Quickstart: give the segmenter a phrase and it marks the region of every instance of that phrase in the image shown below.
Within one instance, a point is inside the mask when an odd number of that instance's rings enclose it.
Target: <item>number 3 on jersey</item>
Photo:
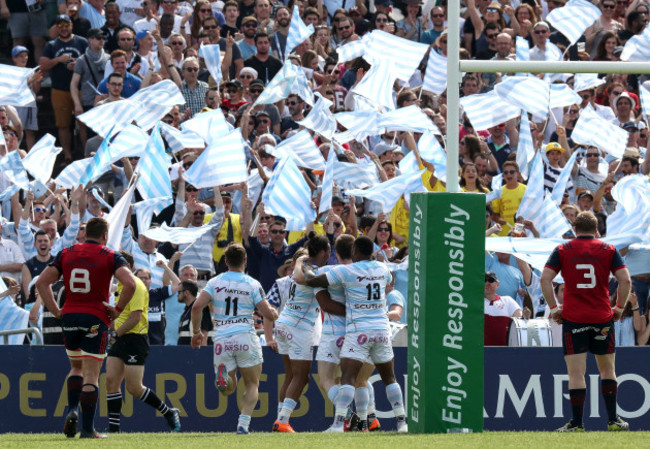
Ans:
[[[367,287],[368,293],[367,300],[377,300],[381,299],[381,287],[379,283],[374,283],[370,284],[367,284],[366,289]]]
[[[594,288],[596,285],[596,279],[594,266],[590,264],[577,264],[575,269],[582,270],[586,270],[588,271],[584,274],[584,278],[590,282],[586,283],[580,283],[575,286],[578,288],[583,289]]]
[[[86,293],[90,292],[90,288],[89,271],[86,269],[74,268],[76,269],[71,270],[69,282],[69,287],[71,292],[78,293]]]

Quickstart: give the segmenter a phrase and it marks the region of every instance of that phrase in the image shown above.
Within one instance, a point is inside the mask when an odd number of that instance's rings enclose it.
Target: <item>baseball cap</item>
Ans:
[[[491,279],[497,281],[498,281],[498,278],[495,272],[490,270],[489,270],[485,272],[485,278],[487,279]]]
[[[270,114],[264,110],[259,110],[261,111],[257,111],[254,115],[254,117],[265,116],[270,118]]]
[[[230,192],[223,190],[219,192],[221,197],[231,198],[231,196]]]
[[[29,50],[26,47],[22,46],[15,46],[12,50],[11,54],[12,58],[14,58],[23,52],[28,52],[29,54]]]
[[[98,39],[98,40],[103,39],[105,39],[105,36],[102,30],[98,28],[91,28],[88,33],[87,38]]]
[[[623,46],[617,46],[612,52],[614,56],[619,56],[622,52],[624,48]]]
[[[255,79],[249,84],[249,88],[253,87],[254,86],[259,86],[263,88],[265,87],[264,82],[260,79]]]
[[[555,142],[551,142],[546,146],[545,151],[545,153],[548,153],[550,151],[559,151],[562,153],[566,152],[565,151],[559,143]]]
[[[626,130],[629,131],[638,131],[639,129],[636,122],[632,121],[630,121],[623,123],[621,126],[621,128]]]
[[[226,87],[230,86],[234,86],[238,89],[243,89],[243,85],[241,81],[237,80],[233,80],[226,83]]]
[[[374,146],[372,152],[378,156],[380,156],[386,153],[387,152],[396,150],[396,146],[388,144],[389,143],[384,142],[380,142]]]
[[[586,196],[590,196],[593,201],[594,197],[593,193],[589,190],[584,190],[586,191],[582,191],[578,196],[578,200]]]
[[[72,21],[70,17],[68,15],[64,14],[61,14],[57,16],[54,23],[58,23],[62,21],[69,22],[67,23],[72,23]]]
[[[337,195],[335,195],[332,197],[331,204],[345,204],[344,200],[339,196]]]

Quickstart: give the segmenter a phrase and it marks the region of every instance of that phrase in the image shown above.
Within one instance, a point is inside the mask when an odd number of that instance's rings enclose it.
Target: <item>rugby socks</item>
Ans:
[[[339,385],[334,385],[327,391],[327,395],[330,400],[333,403],[331,404],[335,404],[336,398],[338,394],[339,389]]]
[[[581,389],[569,389],[569,393],[572,407],[573,417],[572,422],[573,426],[580,426],[583,422],[583,413],[586,395],[586,387]],[[614,397],[614,405],[615,403],[615,395]],[[607,397],[606,402],[607,404]]]
[[[609,421],[616,421],[617,413],[616,414],[617,402],[617,380],[609,379],[601,379],[601,392],[603,397],[605,401]]]
[[[278,421],[283,424],[288,424],[290,416],[294,409],[297,403],[293,400],[289,398],[285,398],[282,409],[278,417]]]
[[[375,395],[374,388],[371,382],[367,380],[367,387],[369,396],[368,411],[368,419],[371,423],[376,417],[375,400]]]
[[[80,397],[81,392],[83,383],[83,376],[69,376],[67,380],[68,407],[68,411],[77,409],[79,405]]]
[[[116,393],[107,393],[107,404],[109,423],[109,432],[113,433],[114,432],[116,433],[120,431],[120,424],[122,404],[122,395],[120,391]]]
[[[160,413],[166,416],[167,414],[171,413],[169,408],[150,388],[146,387],[139,399],[145,403],[160,411]]]
[[[341,385],[335,402],[335,416],[334,427],[342,427],[348,410],[349,406],[353,400],[355,395],[355,388],[351,385]]]
[[[243,428],[247,431],[249,430],[250,420],[251,422],[251,416],[242,414],[239,417],[237,426],[238,428],[242,427]]]
[[[362,423],[367,420],[368,412],[368,406],[369,398],[368,389],[365,387],[359,388],[355,389],[354,400],[357,414]]]
[[[397,382],[391,384],[386,386],[386,391],[387,397],[390,403],[394,413],[395,417],[400,417],[405,416],[404,402],[402,393],[401,388]]]
[[[94,432],[94,420],[97,402],[98,400],[98,387],[92,384],[84,384],[80,395],[80,401],[82,413],[82,427],[84,431],[90,433]],[[84,391],[83,387],[92,387],[92,391]]]
[[[279,401],[278,403],[277,414],[277,419],[279,419],[281,411],[282,411],[283,406],[284,402],[283,401]]]

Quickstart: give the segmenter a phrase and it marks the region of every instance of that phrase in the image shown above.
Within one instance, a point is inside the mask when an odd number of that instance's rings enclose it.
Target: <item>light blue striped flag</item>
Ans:
[[[406,131],[422,133],[429,131],[437,130],[437,127],[429,117],[424,113],[420,107],[415,104],[383,113],[379,118],[377,126],[381,128],[385,128],[384,132],[397,131]]]
[[[139,105],[129,100],[120,100],[106,103],[93,108],[77,117],[78,119],[97,133],[104,138],[108,137],[110,132],[117,132],[133,121],[139,112]]]
[[[200,227],[171,227],[164,223],[159,227],[151,228],[144,232],[142,234],[151,239],[161,242],[170,242],[176,244],[189,244],[202,237],[205,233],[209,232],[220,223],[214,224],[215,225],[206,224]]]
[[[249,197],[253,204],[257,204],[259,198],[264,187],[264,182],[259,174],[258,169],[252,169],[248,175],[247,185]],[[232,211],[235,213],[241,213],[240,205],[241,203],[241,190],[231,190],[232,202]],[[272,173],[272,171],[266,168],[264,168],[265,173],[270,177]]]
[[[422,159],[434,165],[435,169],[435,176],[445,183],[447,179],[447,154],[432,131],[428,131],[423,133],[418,142],[418,150]]]
[[[564,193],[569,180],[577,157],[579,153],[578,151],[574,151],[559,175],[553,189],[551,196],[558,206],[561,205]]]
[[[420,169],[419,165],[415,156],[415,152],[411,151],[399,161],[399,170],[401,175],[411,173],[418,172]]]
[[[296,94],[311,107],[315,106],[313,100],[314,94],[311,88],[307,79],[304,71],[299,67],[294,65],[293,67],[296,73],[295,79],[291,87],[291,93]]]
[[[348,11],[356,4],[355,0],[323,0],[323,4],[326,8],[329,16],[332,17],[336,14],[337,9],[342,8]]]
[[[333,135],[333,139],[342,144],[354,140],[361,140],[370,135],[376,135],[380,133],[380,129],[377,125],[380,115],[376,110],[366,110],[362,111],[356,110],[357,111],[341,112],[334,115],[337,121],[343,125],[347,130]],[[356,97],[359,99],[364,97]]]
[[[159,198],[153,198],[141,201],[134,204],[134,208],[136,215],[138,225],[138,229],[149,229],[153,216],[159,214],[163,209],[172,204],[172,197],[161,197]]]
[[[35,98],[29,87],[27,82],[34,72],[34,69],[23,68],[15,66],[0,64],[0,105],[26,106],[35,103]]]
[[[550,195],[546,195],[540,207],[539,203],[539,199],[537,200],[538,214],[532,220],[540,234],[540,238],[561,238],[563,234],[571,230],[571,225],[559,207]]]
[[[550,92],[548,84],[541,80],[535,77],[523,76],[512,76],[495,85],[494,90],[501,99],[515,106],[519,109],[525,110],[536,116],[544,118],[548,116]]]
[[[314,141],[314,139],[307,130],[302,130],[289,138],[286,139],[270,150],[272,155],[278,158],[294,157],[296,165],[300,167],[321,170],[325,170],[325,161]]]
[[[366,33],[361,39],[355,41],[349,42],[341,46],[337,47],[336,52],[338,55],[338,64],[342,63],[347,62],[362,56],[365,54],[366,48],[370,41],[371,35],[370,33]]]
[[[549,40],[548,38],[546,42],[545,59],[547,61],[561,61],[563,57],[562,52],[559,48]],[[556,78],[561,76],[561,74],[557,74],[549,74],[551,78]]]
[[[143,157],[146,152],[148,143],[150,136],[144,131],[140,127],[130,124],[117,134],[111,141],[109,145],[109,155],[110,163],[114,163],[124,157]]]
[[[330,140],[337,129],[336,121],[330,109],[333,103],[316,91],[315,95],[318,97],[318,100],[305,118],[297,123],[315,132]]]
[[[621,158],[627,146],[628,138],[628,133],[624,130],[599,116],[590,106],[582,110],[571,135],[572,140],[578,144],[595,146],[604,150],[608,153],[616,158]]]
[[[630,62],[634,61],[643,62],[650,60],[650,25],[646,25],[646,26],[641,34],[632,36],[626,43],[621,54],[621,60]]]
[[[408,173],[394,178],[385,182],[380,183],[366,190],[358,189],[347,190],[347,194],[351,196],[360,197],[364,197],[380,204],[384,213],[389,214],[399,199],[404,194],[419,191],[423,188],[421,177],[424,170],[413,173]]]
[[[128,189],[124,192],[122,196],[116,203],[110,212],[105,217],[109,224],[108,237],[106,245],[114,251],[119,251],[121,248],[121,241],[123,234],[124,226],[132,201],[136,185],[135,183],[130,185]]]
[[[492,201],[501,197],[502,190],[503,184],[503,175],[504,174],[500,173],[493,177],[491,183],[491,191],[486,194],[486,204]]]
[[[393,66],[386,60],[381,60],[374,64],[357,85],[351,89],[352,93],[363,97],[373,103],[387,110],[391,110],[395,109],[395,103],[393,97],[393,85],[395,81],[396,75],[394,71],[395,66]]]
[[[5,190],[0,193],[0,202],[2,202],[6,200],[10,200],[13,195],[17,193],[21,190],[21,188],[13,184],[12,183],[9,187],[5,188]]]
[[[170,160],[164,148],[158,125],[153,130],[148,142],[145,155],[139,160],[135,171],[139,176],[137,180],[137,188],[143,199],[148,199],[162,197],[171,197],[172,193],[170,176],[169,172]]]
[[[158,121],[162,119],[171,109],[174,105],[183,104],[185,100],[177,85],[170,80],[164,80],[140,90],[127,100],[136,103],[137,112],[134,119],[142,129],[148,130],[154,127]]]
[[[460,104],[475,130],[486,130],[491,127],[498,125],[518,116],[522,113],[520,108],[502,100],[494,90],[487,93],[470,95],[460,99]]]
[[[240,129],[236,129],[226,134],[218,137],[205,149],[188,170],[184,174],[185,180],[197,188],[208,188],[247,181],[247,173],[246,158],[244,150],[245,143],[241,135]]]
[[[110,156],[109,143],[110,137],[114,132],[114,128],[107,132],[107,137],[103,139],[99,147],[92,158],[92,164],[87,165],[85,174],[77,181],[81,184],[85,186],[99,178],[103,170],[110,166]]]
[[[181,124],[181,129],[183,133],[192,132],[200,136],[206,143],[211,143],[212,139],[217,139],[231,131],[232,127],[226,120],[221,109],[218,108],[213,110],[197,114],[191,119],[186,121]]]
[[[301,20],[299,7],[295,4],[292,14],[284,54],[286,60],[291,52],[311,36],[315,31],[312,23],[308,26]]]
[[[544,187],[544,169],[542,157],[540,152],[537,152],[532,162],[525,193],[522,199],[517,212],[517,217],[521,216],[525,218],[534,221],[538,216],[540,210],[539,206],[541,201],[544,197],[545,190]]]
[[[221,67],[221,56],[219,44],[207,45],[201,43],[199,50],[199,56],[202,57],[210,74],[217,84],[220,84],[223,78]]]
[[[198,149],[202,149],[206,146],[204,140],[196,133],[188,130],[184,131],[179,130],[176,128],[163,122],[160,122],[160,128],[161,134],[165,139],[170,147],[171,151],[175,153],[187,148]]]
[[[565,84],[550,84],[550,108],[557,108],[574,105],[580,105],[582,101],[582,97],[575,92],[571,87]]]
[[[274,170],[266,188],[262,194],[262,198],[265,210],[272,214],[284,217],[287,221],[286,229],[294,231],[304,230],[307,224],[313,221],[316,217],[316,211],[312,208],[311,199],[312,193],[302,174],[292,158],[286,158],[280,162]]]
[[[138,108],[138,112],[134,119],[135,123],[144,130],[150,130],[166,115],[171,111],[173,105],[146,103],[140,103],[136,103]]]
[[[1,298],[0,299],[0,331],[6,331],[18,329],[23,329],[28,327],[29,317],[29,312],[16,304],[10,296],[6,296]],[[8,337],[8,343],[11,345],[16,345],[23,344],[25,336],[24,334],[16,334]],[[3,280],[0,277],[0,292],[6,291],[7,287]],[[0,345],[4,345],[4,338],[0,338]]]
[[[517,36],[516,41],[516,61],[530,61],[530,49],[528,40],[521,36]]]
[[[67,189],[72,189],[80,185],[82,178],[84,177],[89,165],[93,162],[93,157],[78,160],[73,162],[64,168],[62,172],[54,179],[57,186],[66,188]],[[102,173],[102,174],[111,169],[110,166],[106,166]]]
[[[576,73],[574,76],[574,84],[573,89],[575,92],[579,92],[585,90],[598,87],[606,82],[604,78],[599,78],[597,73]]]
[[[0,170],[12,183],[25,190],[29,189],[29,180],[18,151],[11,151],[0,159]]]
[[[340,161],[335,158],[333,165],[334,165],[333,178],[337,185],[343,189],[360,188],[370,187],[378,184],[379,180],[377,174],[376,167],[371,163],[360,162],[355,164],[353,163]]]
[[[50,179],[57,155],[62,151],[62,147],[54,147],[56,138],[48,133],[44,135],[41,139],[33,145],[29,152],[22,160],[23,165],[28,172],[37,180],[45,185]]]
[[[371,64],[376,64],[379,60],[391,68],[395,76],[403,81],[408,81],[417,69],[424,56],[429,48],[428,44],[423,44],[416,42],[379,30],[373,30],[370,39],[364,58],[368,57]]]
[[[287,60],[280,71],[273,77],[253,105],[264,104],[271,104],[286,98],[291,92],[292,85],[297,75],[292,62]]]
[[[535,155],[535,149],[530,128],[530,124],[527,113],[523,112],[522,111],[519,132],[519,138],[517,148],[516,160],[523,178],[528,180],[528,174],[531,163]]]
[[[621,234],[635,234],[640,237],[647,234],[650,220],[650,187],[647,176],[638,174],[625,176],[616,184],[612,190],[612,195],[617,202],[616,210],[607,219],[607,232],[608,236],[613,236]]]
[[[565,5],[559,8],[555,8],[547,15],[546,20],[565,36],[569,41],[571,45],[574,45],[584,33],[588,27],[601,17],[601,10],[587,0],[571,0]]]
[[[429,56],[423,82],[422,89],[432,92],[439,95],[445,91],[447,87],[447,57],[437,53],[437,52],[432,49],[429,54]]]
[[[331,207],[331,203],[333,195],[334,164],[337,155],[332,147],[328,153],[328,157],[321,187],[322,187],[318,213],[322,213],[327,212]]]
[[[639,85],[639,95],[642,111],[643,117],[647,122],[650,110],[650,90],[646,89],[643,85]]]

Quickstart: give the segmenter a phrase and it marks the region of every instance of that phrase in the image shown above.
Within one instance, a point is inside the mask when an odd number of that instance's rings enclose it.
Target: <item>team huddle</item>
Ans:
[[[374,243],[368,238],[343,235],[334,244],[339,265],[326,265],[331,249],[326,236],[312,235],[295,262],[288,298],[278,311],[269,303],[259,282],[245,274],[246,252],[242,245],[233,242],[225,251],[227,271],[211,279],[197,298],[191,311],[192,347],[199,347],[206,342],[207,334],[201,327],[205,308],[209,306],[215,327],[213,338],[216,387],[224,396],[234,393],[237,387],[237,370],[244,380],[246,390],[240,403],[240,414],[236,429],[237,434],[248,434],[252,411],[256,407],[263,359],[260,340],[255,331],[255,310],[264,317],[264,327],[275,325],[274,340],[268,340],[268,345],[282,355],[286,374],[280,393],[278,416],[272,431],[294,433],[289,419],[309,378],[314,346],[318,345],[317,361],[321,385],[336,408],[334,422],[327,432],[368,431],[380,428],[374,409],[374,392],[368,378],[377,367],[397,421],[397,432],[408,432],[402,391],[394,375],[392,342],[386,293],[394,279],[387,264],[373,260]],[[149,351],[147,332],[148,293],[142,281],[133,275],[133,259],[128,252],[116,252],[107,248],[108,224],[103,218],[93,218],[86,224],[87,241],[65,249],[39,277],[36,286],[49,312],[62,320],[65,345],[71,368],[67,379],[68,401],[63,433],[69,438],[76,437],[81,406],[81,438],[106,438],[93,427],[98,397],[98,381],[103,361],[106,357],[109,432],[119,432],[122,401],[121,384],[123,380],[129,393],[162,413],[172,431],[180,431],[179,411],[170,407],[142,383],[145,360]],[[62,311],[55,303],[50,286],[62,276],[69,293]],[[113,275],[118,281],[117,302],[111,306],[107,301]],[[111,332],[114,339],[108,347]],[[356,413],[350,407],[354,400]]]

